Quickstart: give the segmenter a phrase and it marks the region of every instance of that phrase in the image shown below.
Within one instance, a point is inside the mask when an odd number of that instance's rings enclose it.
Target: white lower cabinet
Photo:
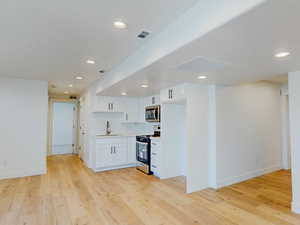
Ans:
[[[152,139],[151,142],[151,170],[155,176],[160,177],[161,165],[161,151],[160,140],[158,139]]]
[[[132,141],[131,137],[110,137],[106,138],[101,138],[97,139],[96,144],[96,149],[95,166],[94,171],[100,171],[119,168],[129,167],[135,165],[135,146],[129,145]]]
[[[136,137],[128,137],[127,150],[128,148],[128,163],[132,164],[136,164],[137,163],[136,156]]]

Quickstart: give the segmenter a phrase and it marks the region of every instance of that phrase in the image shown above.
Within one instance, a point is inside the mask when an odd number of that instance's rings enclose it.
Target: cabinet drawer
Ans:
[[[158,173],[159,170],[158,169],[156,165],[151,165],[151,171],[154,173]]]

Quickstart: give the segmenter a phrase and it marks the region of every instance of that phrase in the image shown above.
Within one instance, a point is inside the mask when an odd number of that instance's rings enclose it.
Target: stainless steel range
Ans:
[[[136,158],[138,162],[138,164],[137,169],[145,173],[146,174],[151,175],[153,174],[151,170],[151,141],[150,136],[137,136],[136,139]]]

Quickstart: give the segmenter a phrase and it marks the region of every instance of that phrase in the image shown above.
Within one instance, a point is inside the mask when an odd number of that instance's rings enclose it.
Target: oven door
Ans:
[[[144,142],[137,141],[136,144],[136,157],[137,161],[141,162],[145,164],[149,164],[150,163],[149,148],[150,145],[148,144],[150,143]]]

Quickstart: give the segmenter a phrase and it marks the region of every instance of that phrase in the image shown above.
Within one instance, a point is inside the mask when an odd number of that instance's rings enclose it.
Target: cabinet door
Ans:
[[[122,98],[114,97],[110,97],[109,100],[110,100],[112,109],[110,110],[113,112],[125,112],[124,105],[124,99]]]
[[[160,103],[160,96],[158,95],[154,95],[156,96],[151,96],[145,97],[145,104],[146,108],[148,106],[159,105]]]
[[[113,149],[111,144],[103,143],[97,143],[96,148],[96,168],[107,167],[113,166],[114,165],[113,154]]]
[[[172,103],[172,102],[184,100],[185,96],[185,85],[183,84],[184,85],[179,85],[174,87],[168,88],[161,91],[161,95],[160,98],[161,102],[168,102]]]
[[[161,90],[160,95],[161,102],[169,102],[171,100],[171,96],[170,92],[171,88],[169,88]]]
[[[145,114],[146,100],[145,98],[141,98],[139,101],[139,121],[142,122],[146,122],[145,119]]]
[[[128,152],[128,164],[135,164],[136,162],[136,137],[129,137],[128,140],[128,148],[127,146]]]
[[[127,98],[122,101],[126,104],[125,109],[125,116],[124,121],[127,122],[140,122],[139,111],[139,100],[136,98]]]
[[[127,147],[124,143],[121,143],[117,144],[113,144],[113,156],[114,166],[123,165],[127,164]]]
[[[111,107],[110,106],[109,98],[105,96],[97,96],[96,98],[95,107],[95,111],[98,111],[109,112]]]
[[[152,104],[154,101],[154,105],[160,105],[160,95],[154,95],[156,96],[152,96]]]
[[[145,107],[153,105],[152,102],[152,96],[147,96],[149,97],[145,97],[144,100]]]
[[[183,85],[179,85],[174,87],[171,89],[171,99],[175,101],[179,101],[184,99],[185,97],[185,86]]]
[[[160,161],[160,154],[161,156],[160,149],[160,143],[158,140],[157,142],[152,140],[151,145],[151,169],[155,176],[160,176],[160,170],[161,166]]]

